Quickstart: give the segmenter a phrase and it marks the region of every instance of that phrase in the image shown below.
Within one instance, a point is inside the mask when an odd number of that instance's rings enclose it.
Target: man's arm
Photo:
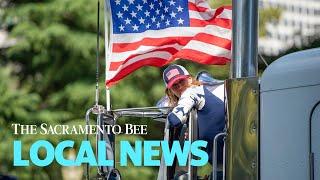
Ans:
[[[193,107],[197,107],[195,108],[200,109],[204,106],[205,99],[204,98],[203,92],[203,88],[199,87],[191,87],[193,88],[188,88],[182,95],[178,102],[178,104],[168,116],[168,121],[169,119],[170,124],[176,127],[179,126],[187,121],[188,115],[190,111]]]

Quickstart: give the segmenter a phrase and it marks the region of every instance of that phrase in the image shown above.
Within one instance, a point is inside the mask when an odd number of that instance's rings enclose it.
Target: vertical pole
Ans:
[[[192,109],[191,113],[190,111],[189,124],[189,141],[192,143],[198,139],[198,129],[197,118],[197,114],[195,110],[196,109]],[[188,164],[188,180],[193,180],[197,179],[197,167],[195,166],[191,166],[191,161],[193,157],[193,156],[190,151],[189,153]]]
[[[109,43],[109,21],[112,28],[112,20],[108,21],[110,17],[111,19],[110,10],[109,12],[110,8],[109,0],[105,0],[104,3],[104,13],[105,33],[105,80],[107,80],[108,76],[109,69],[110,63],[109,63],[111,51],[111,47]],[[113,135],[108,135],[107,142],[107,156],[109,159],[113,159],[114,161],[113,167],[108,167],[108,170],[109,172],[116,167],[115,147],[115,136]],[[110,91],[109,87],[106,87],[106,108],[107,112],[110,112],[111,110],[111,98]],[[112,122],[110,122],[108,123],[114,125],[115,121],[115,119],[113,119]],[[111,33],[112,33],[111,29],[110,32]]]
[[[89,126],[90,124],[90,114],[91,114],[93,109],[91,108],[88,110],[87,110],[85,118],[86,118],[86,126]],[[90,168],[89,163],[86,163],[85,168],[85,174],[86,180],[89,180],[90,178],[90,172],[89,174]],[[89,141],[89,136],[90,135],[86,134],[86,141]]]
[[[259,180],[259,87],[257,75],[258,69],[257,57],[258,27],[258,0],[232,0],[232,18],[233,22],[232,31],[232,58],[230,72],[230,78],[226,81],[228,117],[227,121],[226,154],[226,160],[224,176],[226,180]]]
[[[106,81],[108,77],[109,65],[110,67],[109,59],[110,61],[111,48],[109,44],[109,22],[111,27],[111,21],[107,21],[109,20],[107,19],[112,17],[111,16],[109,12],[109,0],[105,0],[104,10],[105,34],[105,79]],[[110,90],[109,87],[106,87],[106,107],[107,111],[110,111],[111,109]]]
[[[98,160],[99,158],[99,141],[103,141],[104,139],[104,134],[98,130],[96,137],[96,154]],[[103,121],[102,117],[103,115],[99,113],[97,116],[97,126],[100,127],[103,131],[104,133],[105,131],[105,129],[103,125]],[[104,166],[98,166],[98,172],[101,176],[105,176],[106,174]],[[99,110],[100,112],[100,109]]]
[[[96,42],[97,40],[96,47],[96,86],[95,101],[95,105],[98,106],[99,104],[99,69],[100,65],[99,60],[99,46],[100,46],[99,44],[100,40],[99,42],[100,32],[100,0],[98,0],[97,5],[97,37]]]
[[[110,97],[111,99],[110,94],[110,90],[107,86],[106,91],[106,109],[108,112],[111,111],[111,106]]]
[[[231,65],[230,78],[254,77],[257,76],[258,69],[257,62],[257,57],[258,23],[258,0],[232,0],[232,18],[233,22],[232,31],[232,58]]]

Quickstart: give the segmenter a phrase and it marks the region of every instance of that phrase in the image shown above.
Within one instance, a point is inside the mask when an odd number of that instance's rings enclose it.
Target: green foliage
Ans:
[[[30,93],[23,89],[19,89],[20,84],[17,77],[11,77],[12,70],[13,66],[8,66],[0,68],[0,95],[1,93],[0,100],[0,108],[1,106],[0,112],[1,116],[0,117],[0,121],[5,122],[9,122],[11,121],[16,122],[27,123],[33,119],[30,114],[37,109],[37,106],[40,101],[40,96],[34,93]]]
[[[266,34],[266,30],[265,26],[267,22],[277,22],[279,19],[281,15],[281,9],[279,8],[269,8],[267,9],[263,9],[259,11],[259,36],[265,36]]]
[[[80,79],[84,80],[88,77],[94,76],[95,64],[94,64],[96,44],[95,23],[95,4],[84,1],[74,1],[61,0],[44,3],[29,3],[8,9],[6,19],[17,19],[16,24],[12,30],[11,35],[19,39],[19,43],[15,46],[9,49],[6,54],[11,61],[19,63],[23,66],[20,76],[34,85],[32,90],[38,92],[42,95],[49,94],[61,89],[64,85]]]
[[[49,125],[62,124],[84,124],[84,118],[85,112],[94,102],[95,53],[96,45],[96,4],[81,0],[76,1],[64,0],[50,1],[17,1],[6,9],[2,21],[6,23],[1,26],[9,28],[11,36],[18,39],[18,43],[4,52],[4,57],[0,62],[5,67],[0,69],[1,78],[0,115],[1,139],[4,146],[0,146],[2,152],[0,156],[1,167],[0,174],[10,174],[15,175],[22,179],[61,179],[61,167],[55,163],[45,168],[39,168],[34,166],[17,168],[13,166],[13,139],[20,139],[24,147],[22,153],[22,158],[28,158],[28,151],[31,144],[40,139],[48,140],[55,145],[64,139],[72,139],[79,143],[84,137],[75,136],[29,135],[25,136],[19,135],[13,135],[11,124],[14,123],[39,125],[44,122]],[[103,42],[101,47],[102,52]]]
[[[5,173],[9,172],[14,175],[19,175],[19,177],[24,178],[31,177],[35,175],[35,171],[39,170],[41,169],[33,166],[27,168],[24,171],[20,172],[22,168],[13,167],[13,141],[17,139],[21,140],[21,142],[27,147],[22,150],[22,157],[28,157],[28,146],[40,137],[30,136],[15,135],[13,131],[12,124],[16,123],[25,124],[39,124],[43,122],[38,120],[38,114],[42,114],[42,111],[37,111],[41,100],[40,96],[35,93],[31,93],[23,87],[18,80],[18,76],[13,76],[12,73],[14,66],[8,65],[7,66],[0,68],[0,90],[1,94],[0,99],[0,129],[1,127],[0,134],[1,143],[0,150],[1,151],[0,160],[1,164],[0,173]],[[43,139],[51,140],[53,141],[59,138],[47,137]],[[42,172],[37,175],[44,177],[42,175],[47,173]],[[56,117],[60,119],[62,117]],[[52,166],[47,168],[50,169]]]
[[[231,5],[232,4],[232,0],[218,0],[220,1],[216,0],[210,0],[209,3],[211,7],[215,8],[226,5]]]

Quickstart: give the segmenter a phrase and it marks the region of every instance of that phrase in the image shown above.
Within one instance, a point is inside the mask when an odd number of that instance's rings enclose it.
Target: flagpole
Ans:
[[[99,104],[99,92],[100,94],[99,89],[99,68],[100,70],[99,65],[100,67],[99,58],[99,46],[100,46],[99,44],[100,40],[99,42],[100,30],[100,22],[99,24],[100,18],[100,9],[99,11],[100,5],[100,1],[98,0],[97,9],[97,37],[96,42],[97,40],[96,47],[96,85],[95,102],[95,106],[98,106]]]
[[[105,37],[105,82],[108,78],[109,74],[108,72],[109,72],[110,63],[107,62],[110,61],[111,51],[112,50],[109,41],[109,26],[108,21],[109,23],[110,21],[110,27],[112,27],[112,21],[109,19],[109,22],[108,19],[109,18],[111,18],[110,7],[109,0],[105,0],[104,3],[104,9]],[[114,168],[116,167],[115,162],[116,161],[115,154],[115,135],[113,140],[111,139],[112,143],[108,137],[109,141],[107,144],[107,157],[109,158],[111,157],[114,162],[112,166],[107,166],[107,172],[109,172],[109,176],[113,170],[117,170]],[[110,112],[111,110],[111,94],[110,90],[108,86],[106,86],[106,108],[107,112]],[[112,33],[112,29],[110,29],[110,33]],[[110,40],[112,40],[112,39],[110,35]]]
[[[111,47],[109,47],[109,29],[108,18],[109,4],[108,0],[105,0],[104,10],[105,28],[105,80],[109,79],[108,78],[108,72],[110,64],[109,62],[108,64],[108,60],[110,60],[110,55]],[[111,94],[110,89],[107,85],[106,88],[106,109],[107,111],[111,111]],[[110,23],[112,22],[110,21],[109,21]],[[110,19],[110,16],[109,17]],[[110,25],[111,27],[111,24]]]

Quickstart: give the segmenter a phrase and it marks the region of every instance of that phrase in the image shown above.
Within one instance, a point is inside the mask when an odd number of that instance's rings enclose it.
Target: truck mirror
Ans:
[[[199,72],[198,72],[196,76],[196,80],[200,81],[202,83],[205,85],[213,86],[216,85],[222,84],[224,81],[213,78],[213,77],[209,72],[205,71],[201,71]]]
[[[163,96],[156,104],[156,107],[161,108],[165,107],[169,107],[169,98],[167,96]]]

